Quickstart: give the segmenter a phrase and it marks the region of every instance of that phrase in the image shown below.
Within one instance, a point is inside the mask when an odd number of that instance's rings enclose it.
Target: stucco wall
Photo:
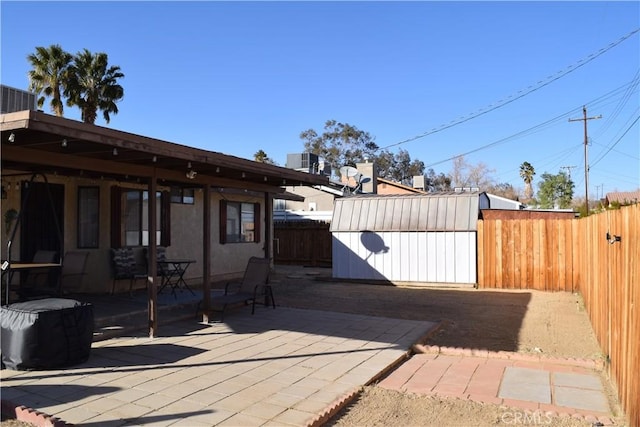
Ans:
[[[112,274],[110,250],[111,219],[110,214],[111,205],[110,194],[112,185],[118,185],[128,188],[146,189],[146,186],[135,183],[120,183],[99,179],[70,178],[53,175],[47,175],[49,183],[64,184],[64,210],[63,229],[64,251],[78,250],[90,252],[87,264],[87,271],[81,291],[89,293],[97,293],[110,292],[112,287]],[[211,192],[211,247],[212,251],[211,268],[211,282],[242,276],[248,258],[252,256],[264,256],[265,243],[265,214],[264,197]],[[190,284],[200,286],[202,282],[203,268],[202,252],[203,244],[202,232],[203,228],[203,190],[195,190],[195,204],[171,204],[171,244],[167,249],[168,257],[193,259],[197,262],[190,266],[185,277]],[[234,243],[220,244],[219,209],[222,198],[227,200],[260,204],[260,243]],[[95,249],[77,249],[77,190],[79,186],[96,186],[100,188],[99,204],[99,247]],[[20,190],[15,188],[15,183],[30,177],[26,175],[10,179],[2,184],[7,186],[7,199],[3,199],[1,208],[3,216],[9,208],[20,210]],[[17,260],[20,255],[20,232],[18,231],[12,245],[12,259]],[[6,257],[7,236],[3,228],[1,234],[2,258]],[[116,291],[128,291],[129,280],[116,281]],[[137,288],[143,288],[147,285],[142,280],[137,283]],[[3,170],[3,176],[10,175],[11,171]],[[142,247],[135,252],[141,257]],[[169,190],[165,186],[157,190]]]

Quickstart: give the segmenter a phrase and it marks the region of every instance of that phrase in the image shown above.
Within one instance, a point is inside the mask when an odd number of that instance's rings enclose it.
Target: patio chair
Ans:
[[[68,251],[63,258],[60,286],[60,294],[68,293],[71,291],[81,291],[83,278],[86,274],[86,266],[89,254],[89,252],[73,251]]]
[[[117,280],[127,279],[130,281],[129,292],[131,296],[133,289],[133,285],[136,280],[147,278],[147,274],[140,271],[138,269],[133,250],[132,248],[126,247],[124,248],[111,248],[112,265],[114,274],[111,294],[115,294],[115,284]]]
[[[221,311],[221,322],[224,321],[224,315],[225,311],[228,306],[244,304],[245,305],[252,304],[252,316],[255,312],[255,307],[256,303],[266,305],[271,304],[275,310],[275,300],[273,294],[272,287],[268,284],[270,271],[270,262],[268,258],[251,257],[248,262],[241,282],[230,282],[225,285],[225,290],[223,295],[216,295],[211,297],[211,305],[212,311]],[[264,303],[257,302],[258,297],[264,296]],[[199,312],[202,302],[200,300],[197,312]]]

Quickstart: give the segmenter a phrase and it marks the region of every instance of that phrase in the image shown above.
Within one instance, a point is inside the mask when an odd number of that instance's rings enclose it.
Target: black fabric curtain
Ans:
[[[21,208],[20,231],[20,259],[26,261],[30,261],[38,250],[52,250],[57,252],[59,258],[63,253],[63,243],[59,237],[64,235],[63,223],[64,215],[64,184],[52,184],[41,182],[33,182],[24,181],[21,186],[21,199],[25,202]]]

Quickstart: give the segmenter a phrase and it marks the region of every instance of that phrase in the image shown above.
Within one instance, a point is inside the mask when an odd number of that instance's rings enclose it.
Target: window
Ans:
[[[222,200],[220,206],[220,243],[260,242],[260,205],[256,203],[237,202]]]
[[[195,192],[193,188],[189,188],[171,187],[171,203],[186,204],[194,204],[194,198]]]
[[[286,210],[286,200],[282,199],[274,199],[274,210],[278,211],[282,211]]]
[[[99,248],[99,187],[79,187],[77,205],[78,212],[77,219],[77,248]]]
[[[112,247],[133,246],[147,246],[149,242],[149,196],[148,191],[137,189],[125,189],[118,187],[112,187],[112,228],[111,243]],[[156,241],[159,245],[170,246],[170,198],[168,192],[157,192],[156,201]]]

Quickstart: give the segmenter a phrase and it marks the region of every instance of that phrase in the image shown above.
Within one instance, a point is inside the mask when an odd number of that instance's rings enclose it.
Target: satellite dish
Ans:
[[[353,177],[357,175],[359,171],[355,168],[350,166],[344,166],[340,168],[340,172],[341,176]]]
[[[369,177],[364,176],[360,179],[360,183],[366,183],[371,181],[371,178]]]

